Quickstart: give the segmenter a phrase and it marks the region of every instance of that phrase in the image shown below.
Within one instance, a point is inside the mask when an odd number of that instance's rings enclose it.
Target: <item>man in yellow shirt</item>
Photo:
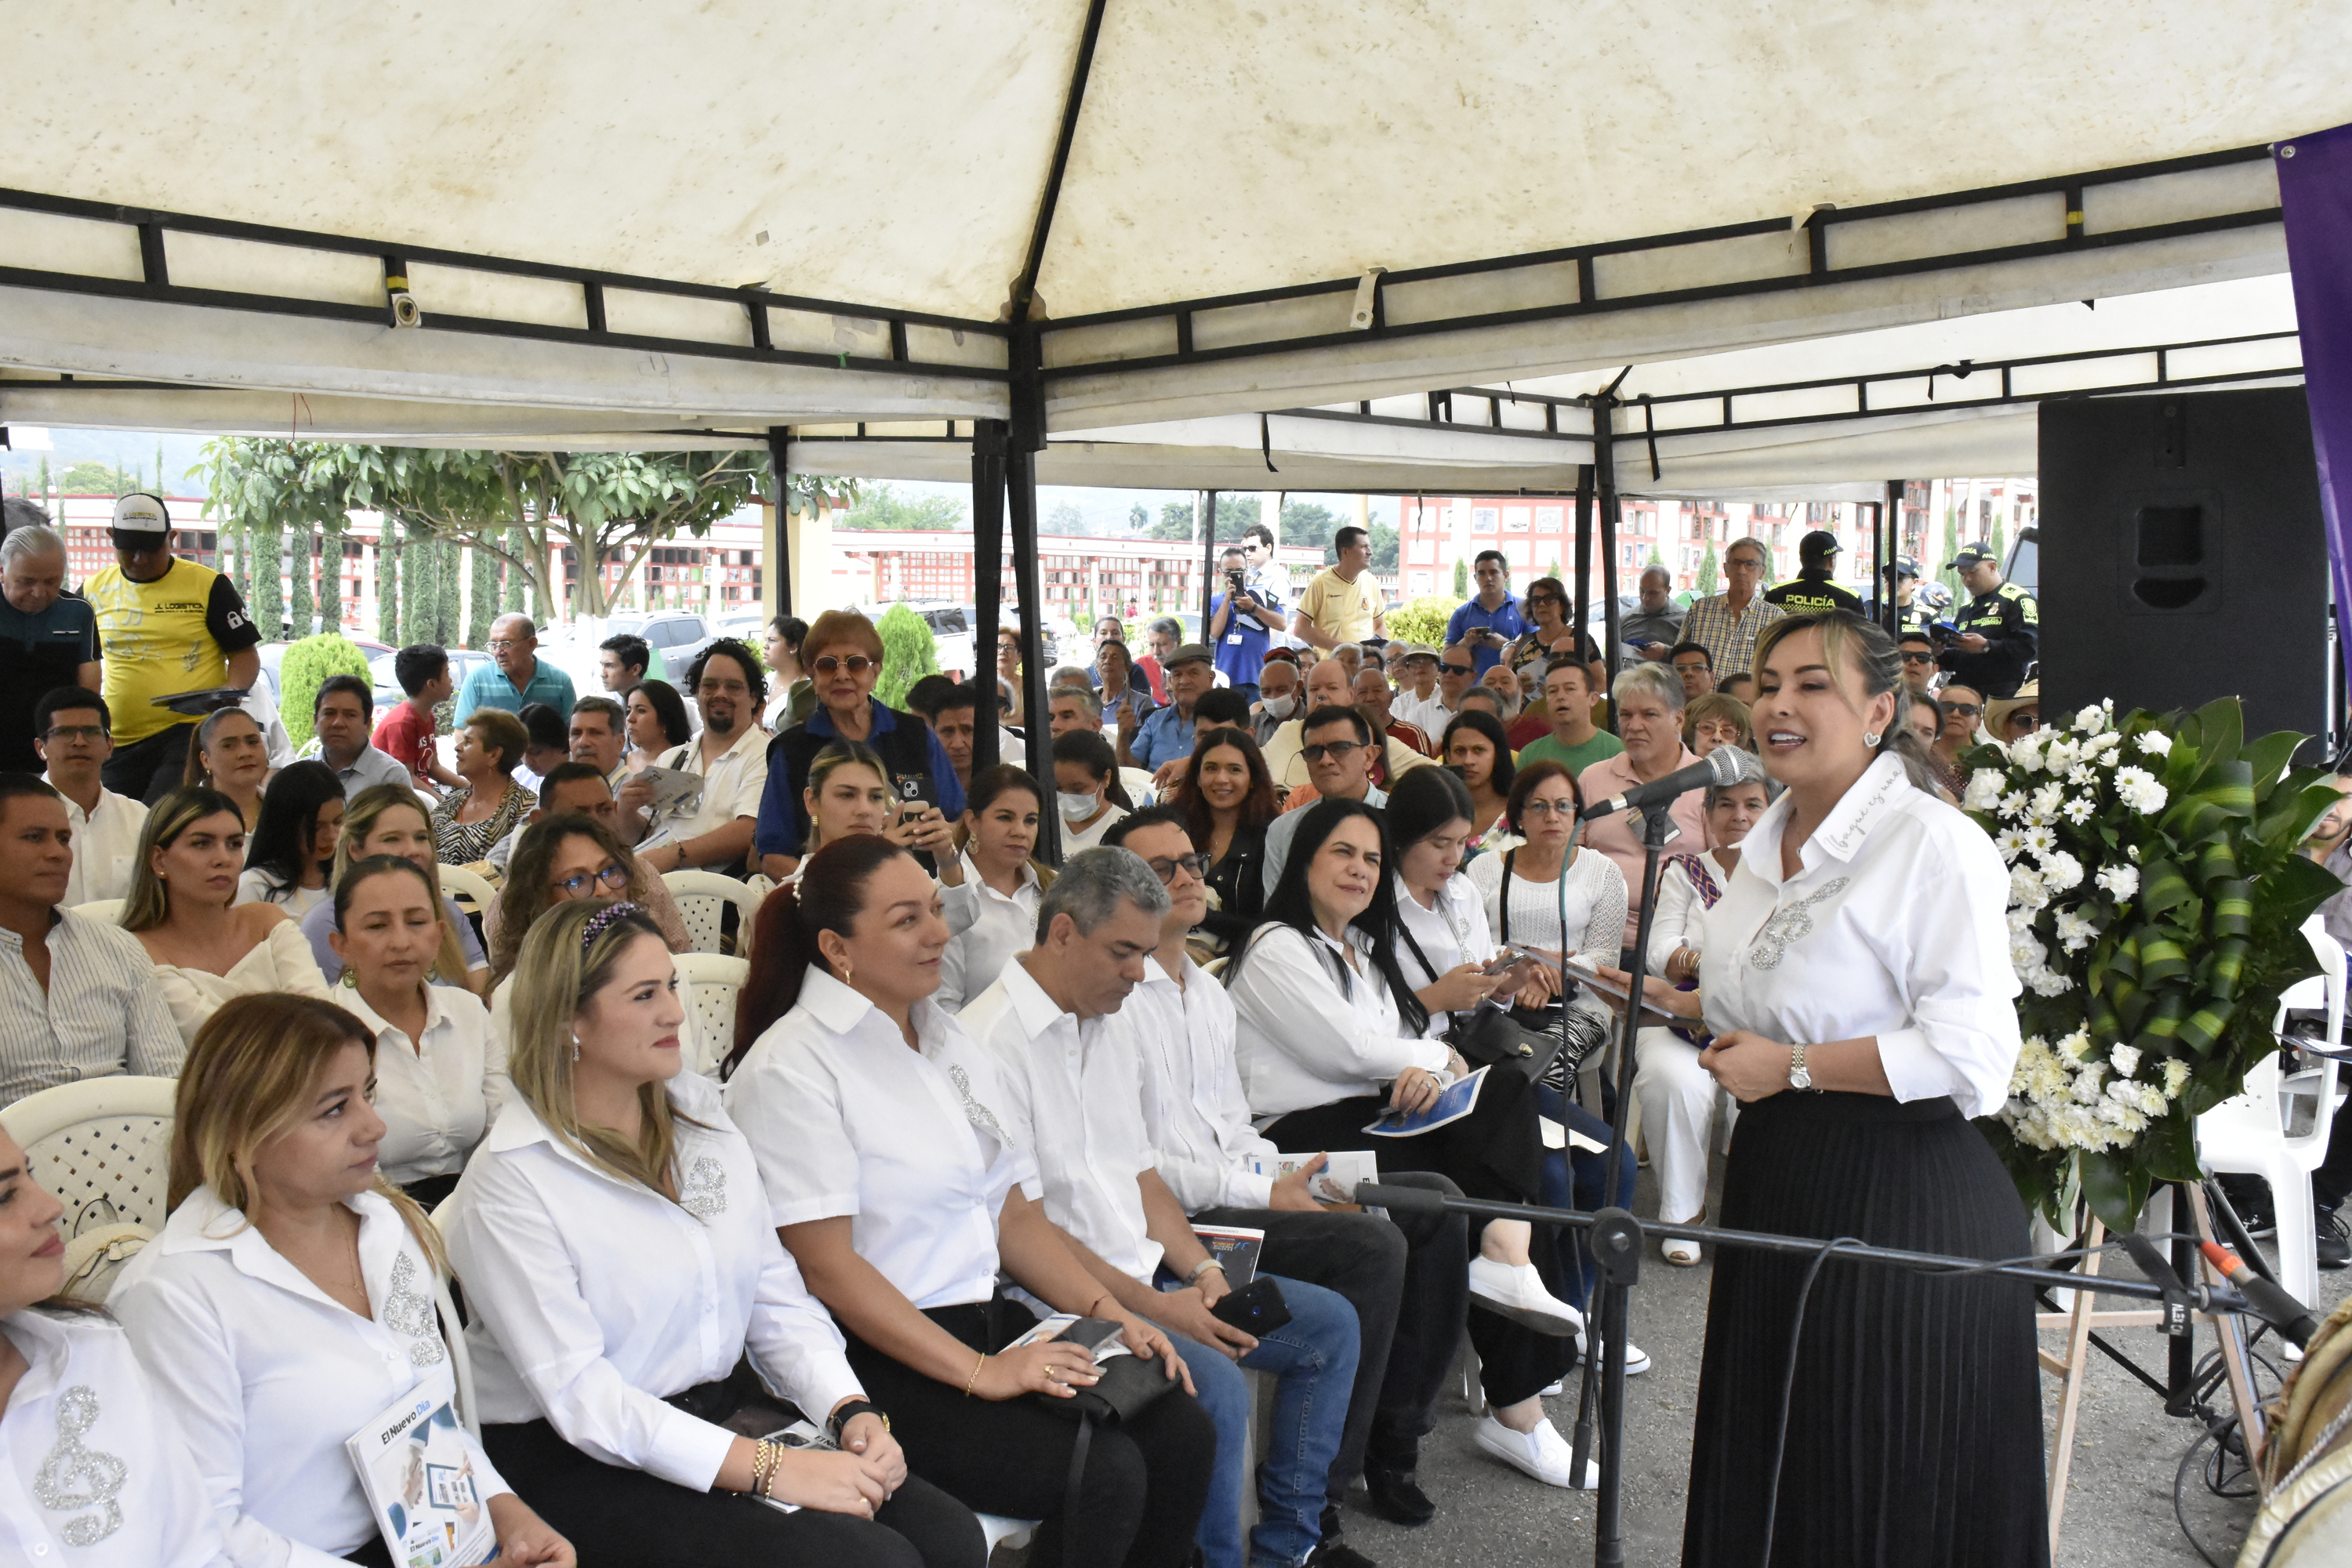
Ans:
[[[260,674],[259,635],[234,583],[222,574],[172,554],[172,525],[163,501],[153,495],[133,494],[117,500],[110,530],[117,564],[100,570],[84,586],[96,614],[102,645],[102,692],[113,716],[114,753],[101,771],[104,788],[150,805],[181,782],[189,741],[202,718],[157,705],[160,698],[226,687],[249,689]]]
[[[1370,547],[1367,530],[1353,525],[1339,529],[1333,539],[1337,563],[1315,575],[1300,597],[1290,627],[1291,635],[1323,650],[1384,635],[1384,616],[1377,584],[1370,573]]]

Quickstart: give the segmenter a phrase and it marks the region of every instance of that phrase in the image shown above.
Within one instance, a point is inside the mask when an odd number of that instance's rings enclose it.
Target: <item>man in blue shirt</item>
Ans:
[[[518,713],[529,703],[544,703],[561,714],[569,714],[577,700],[572,678],[538,658],[535,625],[528,616],[511,613],[493,622],[488,645],[491,661],[471,669],[457,696],[454,724],[460,729],[477,709],[487,706]]]
[[[1228,591],[1213,599],[1209,637],[1215,648],[1214,668],[1226,678],[1227,684],[1250,702],[1257,701],[1259,678],[1268,648],[1271,632],[1280,630],[1286,623],[1286,612],[1272,595],[1247,584],[1244,553],[1240,547],[1229,547],[1222,552],[1219,570]]]
[[[95,614],[88,600],[62,594],[68,557],[62,537],[38,519],[47,517],[27,502],[8,499],[10,530],[0,541],[0,658],[10,677],[0,684],[0,769],[39,775],[44,764],[36,746],[35,710],[43,692],[77,684],[96,691],[101,673],[100,641]]]
[[[1473,571],[1478,588],[1476,597],[1455,609],[1448,622],[1445,639],[1446,646],[1465,645],[1471,652],[1478,679],[1499,661],[1505,646],[1531,628],[1518,599],[1507,592],[1506,561],[1499,551],[1486,550],[1475,556]]]
[[[1193,708],[1214,683],[1213,658],[1209,648],[1202,644],[1184,644],[1173,651],[1163,664],[1171,701],[1144,721],[1129,745],[1134,765],[1154,773],[1157,784],[1169,782],[1156,776],[1170,765],[1188,761],[1194,747]]]

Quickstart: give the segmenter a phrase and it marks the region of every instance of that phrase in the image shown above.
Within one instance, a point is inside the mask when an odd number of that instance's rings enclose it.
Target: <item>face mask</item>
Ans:
[[[1286,719],[1294,710],[1297,701],[1296,694],[1277,698],[1269,696],[1261,698],[1261,704],[1265,714],[1276,720]]]
[[[1080,821],[1091,816],[1099,808],[1100,803],[1097,797],[1090,794],[1076,794],[1057,791],[1056,797],[1060,813],[1065,819],[1070,821]]]

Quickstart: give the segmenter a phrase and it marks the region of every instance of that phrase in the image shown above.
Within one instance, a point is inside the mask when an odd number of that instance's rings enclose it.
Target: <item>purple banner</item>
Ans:
[[[2340,629],[2352,630],[2352,125],[2279,142],[2275,155],[2317,467]],[[2339,645],[2352,683],[2352,635],[2344,635]]]

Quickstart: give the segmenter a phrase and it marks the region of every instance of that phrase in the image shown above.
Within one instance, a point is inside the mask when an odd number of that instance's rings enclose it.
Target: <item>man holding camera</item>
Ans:
[[[1226,591],[1213,601],[1210,640],[1215,650],[1215,668],[1244,700],[1255,703],[1259,698],[1259,679],[1272,634],[1283,629],[1284,608],[1268,595],[1248,584],[1243,549],[1229,547],[1221,553],[1220,567]]]

